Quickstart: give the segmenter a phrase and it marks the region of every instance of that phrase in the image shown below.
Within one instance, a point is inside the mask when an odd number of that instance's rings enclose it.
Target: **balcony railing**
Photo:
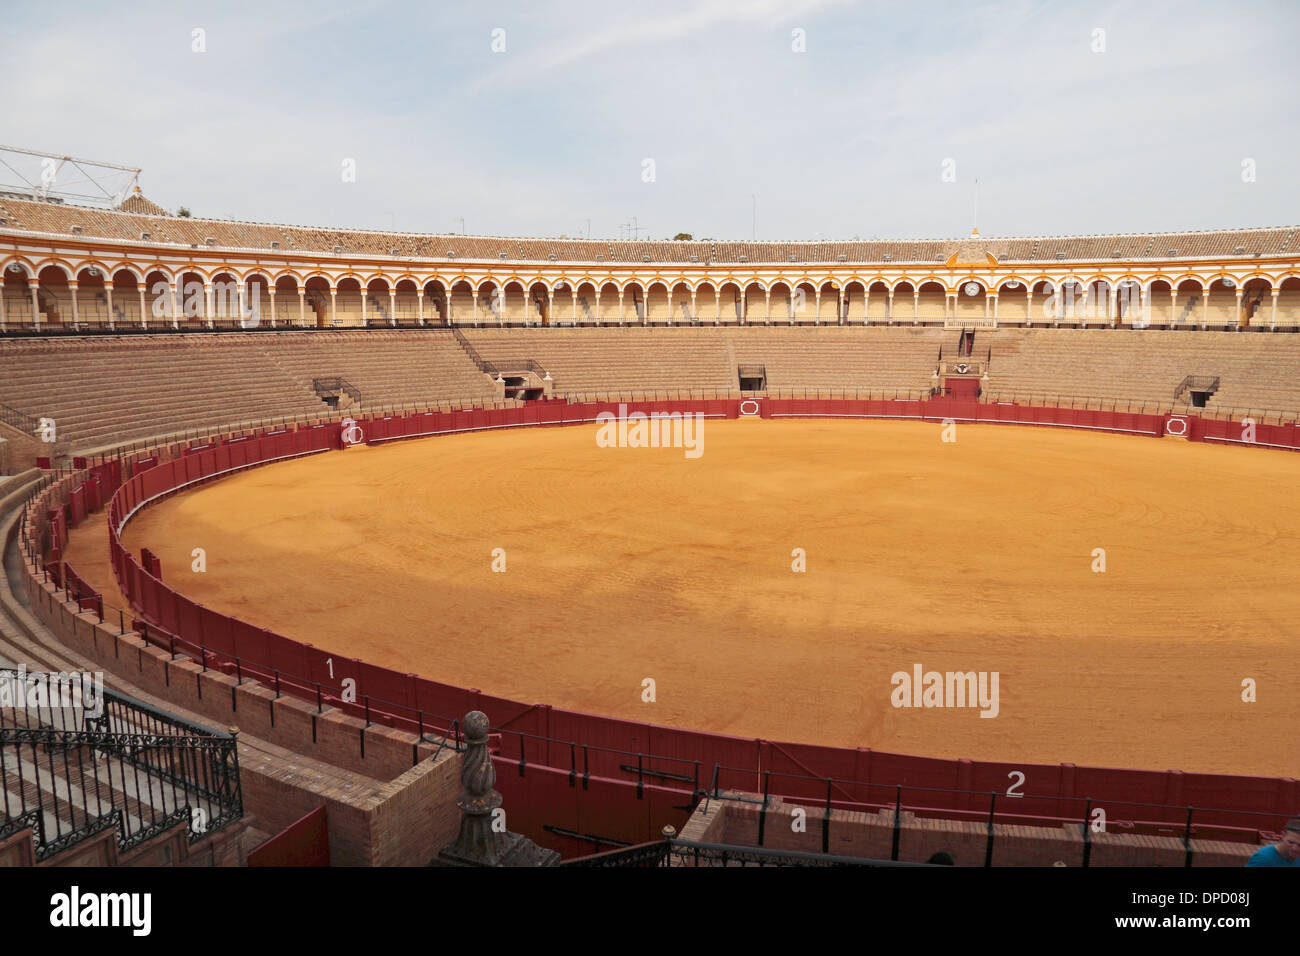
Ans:
[[[0,697],[0,789],[3,799],[0,838],[31,828],[38,862],[108,829],[115,830],[119,850],[128,850],[180,824],[186,825],[192,844],[242,818],[243,812],[235,736],[192,724],[123,695],[96,686],[89,674],[45,674],[0,668],[0,685],[8,691]]]

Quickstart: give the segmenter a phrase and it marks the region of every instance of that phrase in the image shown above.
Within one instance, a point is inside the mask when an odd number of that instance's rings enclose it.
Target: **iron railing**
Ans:
[[[543,378],[548,374],[546,368],[536,361],[532,359],[525,359],[521,360],[514,360],[505,364],[504,368],[512,370],[522,369],[534,373]]]
[[[361,393],[359,389],[350,383],[347,379],[340,377],[313,378],[312,387],[317,396],[325,397],[330,393],[340,393],[346,395],[359,405],[361,404]]]
[[[481,372],[494,376],[500,375],[500,370],[496,365],[484,359],[481,355],[469,341],[459,327],[453,325],[451,329],[456,340],[471,360]]]
[[[34,436],[40,424],[38,418],[21,411],[5,404],[0,404],[0,421],[26,434]]]
[[[37,675],[4,668],[0,677],[11,691],[0,708],[0,789],[5,804],[0,836],[32,827],[36,858],[42,861],[108,828],[115,829],[120,850],[131,849],[180,824],[187,825],[190,842],[196,842],[243,817],[236,738],[180,719],[129,697],[92,685],[88,675]]]
[[[1218,388],[1220,383],[1220,376],[1201,376],[1187,375],[1176,387],[1173,394],[1173,399],[1175,403],[1185,391],[1191,390],[1215,392]]]
[[[738,322],[696,317],[689,321],[644,316],[638,311],[634,319],[617,323],[609,321],[554,321],[544,324],[537,316],[500,322],[460,322],[450,326],[439,316],[426,316],[422,323],[416,316],[399,315],[388,324],[321,326],[316,323],[329,320],[329,297],[318,290],[307,289],[304,301],[313,306],[301,325],[295,309],[288,309],[288,319],[281,313],[252,325],[241,319],[193,317],[179,318],[148,318],[147,328],[139,326],[137,317],[122,314],[113,327],[82,319],[79,325],[45,318],[37,329],[29,320],[15,322],[11,317],[0,331],[0,339],[154,335],[197,334],[220,332],[337,331],[390,331],[394,329],[446,330],[467,327],[558,329],[585,327],[611,330],[623,328],[735,328],[783,326],[872,327],[910,326],[936,329],[989,331],[984,325],[946,325],[942,317],[865,319],[860,316],[841,319],[754,319]],[[1125,324],[1127,320],[1102,319],[1105,328],[1117,331],[1150,331],[1189,332],[1202,331],[1198,323],[1186,321],[1186,315],[1163,322],[1147,321]],[[1282,321],[1246,325],[1209,325],[1203,332],[1275,333],[1300,334],[1300,321],[1290,318]],[[999,329],[1052,328],[1062,331],[1075,331],[1074,319],[1058,322],[1000,323]]]
[[[901,862],[691,841],[668,838],[568,860],[561,863],[562,867],[631,868],[680,867],[895,867],[924,866],[928,864]]]

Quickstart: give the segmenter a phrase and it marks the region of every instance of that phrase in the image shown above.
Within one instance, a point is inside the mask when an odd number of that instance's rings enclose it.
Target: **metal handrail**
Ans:
[[[327,392],[340,392],[348,396],[357,404],[361,404],[361,391],[344,378],[336,376],[334,377],[312,378],[312,388],[318,396],[323,396]]]
[[[0,402],[0,421],[30,435],[34,435],[40,424],[39,419],[36,417]]]
[[[500,375],[500,371],[496,365],[484,359],[471,343],[460,328],[453,325],[452,330],[454,337],[471,360],[481,372],[495,376]]]
[[[1176,387],[1173,394],[1173,400],[1177,401],[1186,390],[1208,391],[1212,392],[1217,390],[1220,384],[1220,376],[1203,376],[1187,375]]]
[[[30,694],[12,694],[13,704],[0,710],[0,764],[4,806],[0,832],[13,833],[31,826],[37,860],[44,860],[110,827],[117,831],[119,848],[126,850],[178,824],[189,824],[189,841],[196,842],[244,816],[235,736],[188,722],[113,691],[97,687],[98,702],[92,707],[84,694],[68,708],[49,701],[47,684],[46,706],[30,706]],[[32,686],[35,676],[5,667],[0,674],[14,688]],[[95,798],[93,815],[89,799],[73,800],[73,780]],[[153,800],[155,792],[172,807],[161,811]],[[146,803],[137,798],[145,791],[151,795]],[[114,768],[119,774],[117,785],[112,778]],[[115,764],[102,764],[109,757]]]

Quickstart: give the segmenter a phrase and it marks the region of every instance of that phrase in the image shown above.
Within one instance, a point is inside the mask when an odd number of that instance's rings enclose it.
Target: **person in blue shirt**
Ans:
[[[1248,867],[1300,867],[1300,819],[1295,819],[1288,822],[1284,828],[1280,842],[1260,848],[1251,857],[1246,865]]]

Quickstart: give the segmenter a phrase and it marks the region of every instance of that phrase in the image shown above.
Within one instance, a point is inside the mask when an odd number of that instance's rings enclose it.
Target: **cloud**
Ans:
[[[846,4],[849,0],[704,0],[673,13],[670,4],[634,5],[625,9],[644,14],[634,19],[611,23],[586,33],[580,32],[510,60],[507,68],[484,76],[470,90],[481,90],[493,86],[535,81],[545,74],[588,61],[606,58],[617,51],[655,47],[671,49],[671,44],[723,28],[757,27],[767,29]],[[589,8],[592,22],[601,22],[611,8],[602,3]]]
[[[17,10],[0,40],[7,141],[17,145],[142,166],[144,191],[169,209],[186,204],[197,214],[334,226],[440,232],[456,229],[499,235],[575,235],[591,220],[593,237],[615,238],[633,215],[651,236],[749,237],[755,200],[759,238],[963,236],[971,226],[974,178],[981,179],[980,231],[991,235],[1077,233],[1283,224],[1297,219],[1294,184],[1300,176],[1300,64],[1290,47],[1300,10],[1289,2],[1164,4],[983,2],[941,8],[899,2],[865,6],[830,0],[712,0],[634,5],[485,1],[472,5],[377,3],[203,6],[155,3],[130,16],[76,1],[55,24],[33,7]],[[198,25],[207,31],[208,53],[193,54],[189,34]],[[1258,182],[1241,182],[1241,161],[1249,156],[1258,166]],[[357,182],[343,183],[339,167],[348,158],[357,161]],[[492,29],[506,29],[507,52],[492,52]],[[956,162],[957,183],[941,181],[942,162]],[[806,53],[791,47],[795,27],[806,30]],[[653,183],[641,177],[646,158],[656,163]],[[1105,52],[1092,50],[1098,29],[1104,30]]]

